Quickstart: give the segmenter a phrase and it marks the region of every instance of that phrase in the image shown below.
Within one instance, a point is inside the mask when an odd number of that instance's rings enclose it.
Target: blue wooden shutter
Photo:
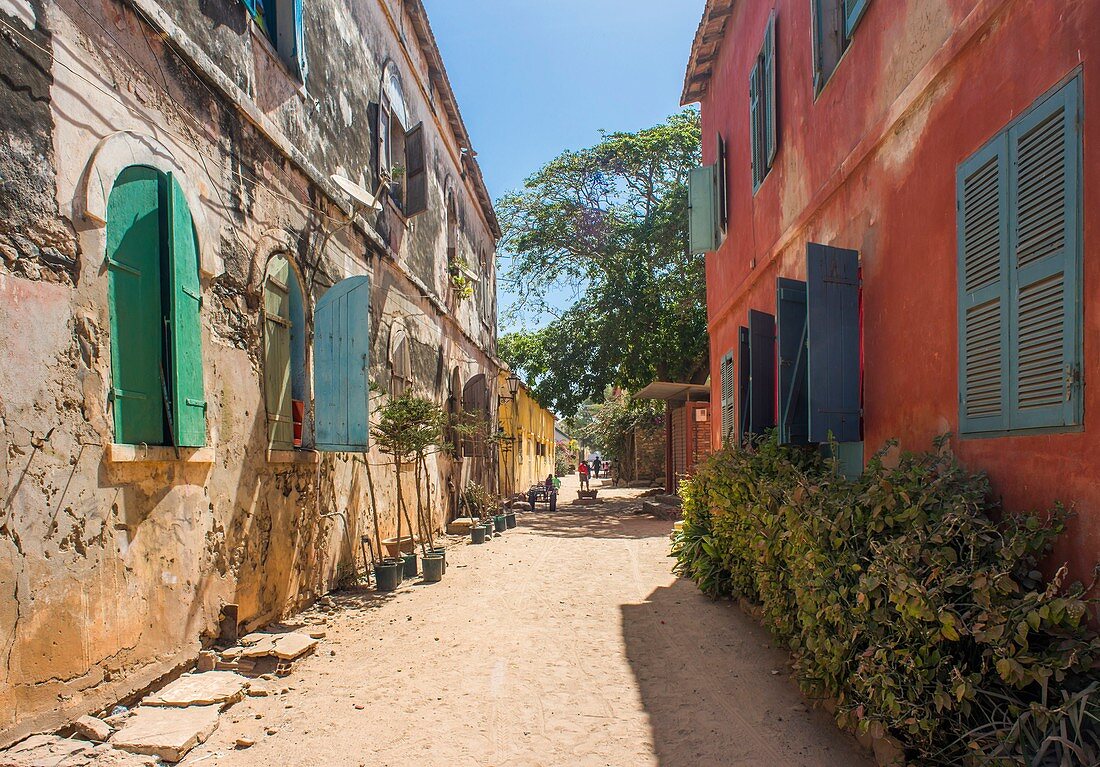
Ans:
[[[689,246],[691,253],[695,254],[713,251],[718,247],[717,214],[717,202],[716,197],[717,185],[715,181],[716,165],[695,167],[689,174]]]
[[[860,350],[858,252],[817,244],[809,244],[807,250],[807,330],[809,417],[809,438],[811,442],[827,442],[830,435],[839,442],[861,442]]]
[[[722,358],[720,367],[721,407],[720,430],[722,444],[727,443],[734,435],[736,408],[736,387],[733,357],[733,352],[731,351]]]
[[[775,418],[775,387],[776,369],[775,346],[775,319],[773,315],[755,310],[749,310],[749,433],[760,435],[776,425]]]
[[[850,38],[861,19],[871,0],[843,0],[844,25],[845,37]]]
[[[1010,209],[1013,213],[1011,270],[1013,304],[1010,311],[1009,421],[1011,429],[1076,425],[1081,422],[1080,369],[1080,315],[1078,276],[1080,186],[1078,168],[1080,149],[1078,110],[1078,81],[1073,81],[1042,102],[1009,130],[1008,141],[1010,156]]]
[[[1008,426],[1008,384],[1009,280],[1008,173],[1007,142],[1003,135],[959,166],[957,186],[958,228],[958,264],[957,277],[959,297],[958,321],[960,434],[1002,430]]]
[[[293,0],[294,24],[294,56],[297,63],[299,76],[304,83],[308,74],[308,63],[306,53],[306,49],[304,25],[303,0]]]
[[[168,264],[170,307],[169,320],[169,351],[171,363],[173,433],[176,446],[198,447],[205,444],[207,403],[204,392],[201,327],[200,317],[201,295],[199,276],[198,248],[192,218],[183,191],[171,173],[167,175]]]
[[[318,301],[315,314],[314,365],[316,384],[315,397],[316,449],[329,452],[363,452],[369,448],[369,419],[370,279],[366,276],[346,278],[330,288]]]
[[[774,10],[770,17],[764,45],[763,60],[763,92],[765,103],[765,107],[763,111],[764,158],[765,175],[767,170],[771,168],[777,152],[778,142],[777,113],[777,72],[775,59],[776,55],[776,14]]]
[[[805,444],[808,440],[807,334],[807,291],[805,282],[780,277],[777,281],[777,313],[776,317],[778,364],[778,420],[779,440],[781,444]]]
[[[750,432],[750,373],[750,336],[748,327],[740,326],[738,330],[738,343],[737,378],[739,412],[737,439],[738,445],[744,445],[746,436]]]
[[[163,336],[160,192],[160,176],[153,168],[134,166],[122,171],[115,182],[108,201],[106,235],[111,341],[111,396],[115,429],[114,440],[119,443],[156,445],[165,443],[165,406],[162,392]]]

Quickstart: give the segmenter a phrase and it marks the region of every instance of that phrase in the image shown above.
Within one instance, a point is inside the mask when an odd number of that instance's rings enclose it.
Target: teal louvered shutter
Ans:
[[[871,0],[843,0],[844,28],[846,38],[850,38],[863,16]]]
[[[315,313],[314,361],[315,389],[316,449],[325,452],[363,452],[369,448],[369,419],[370,279],[366,275],[343,279],[328,289],[318,302]]]
[[[960,431],[964,433],[1002,430],[1008,427],[1009,241],[1008,216],[1008,164],[1007,143],[1003,135],[959,166],[957,186],[958,225],[959,355]]]
[[[263,372],[269,448],[279,450],[293,450],[294,428],[292,406],[291,361],[291,327],[290,266],[286,257],[277,254],[269,263],[264,292],[264,361]]]
[[[720,366],[721,404],[720,430],[722,445],[727,443],[734,435],[736,408],[736,385],[734,375],[735,375],[732,350],[722,358]]]
[[[750,112],[751,160],[752,183],[754,191],[760,184],[763,177],[762,166],[763,162],[761,142],[760,120],[761,82],[759,61],[757,61],[750,74],[749,89]]]
[[[763,91],[764,101],[763,118],[764,122],[763,129],[764,146],[763,157],[764,175],[772,166],[778,148],[777,105],[776,35],[776,13],[773,11],[770,17],[762,56],[763,70]]]
[[[157,170],[135,165],[122,171],[115,182],[108,201],[106,235],[111,341],[111,397],[115,429],[114,441],[119,443],[156,445],[165,443],[165,411],[161,373],[163,365],[162,285],[160,195],[161,182]]]
[[[806,444],[808,440],[808,410],[807,349],[807,287],[805,282],[784,278],[777,278],[777,301],[776,326],[778,362],[778,428],[780,444]]]
[[[1011,262],[1014,301],[1010,315],[1009,421],[1011,429],[1079,425],[1081,418],[1078,260],[1080,227],[1078,83],[1076,79],[1046,99],[1010,128],[1007,141],[1011,158],[1010,209],[1013,213]]]
[[[167,175],[168,260],[170,311],[168,319],[172,393],[172,428],[176,446],[198,447],[205,444],[206,428],[206,401],[204,393],[200,313],[201,297],[199,274],[198,247],[191,214],[182,189],[171,173]]]
[[[714,251],[718,248],[717,203],[716,197],[717,185],[715,181],[716,165],[709,165],[693,168],[689,174],[689,245],[691,253],[696,254]]]

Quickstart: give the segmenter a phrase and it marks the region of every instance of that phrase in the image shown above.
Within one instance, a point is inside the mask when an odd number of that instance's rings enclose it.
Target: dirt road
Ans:
[[[722,765],[767,765],[771,767],[862,767],[872,763],[824,712],[809,710],[787,673],[787,654],[773,647],[768,635],[733,606],[707,601],[690,583],[673,578],[667,553],[671,523],[635,515],[637,491],[600,490],[608,503],[520,515],[520,527],[482,546],[450,541],[448,574],[439,585],[407,585],[391,596],[379,597],[368,591],[338,596],[320,652],[295,664],[292,675],[273,683],[278,694],[245,700],[229,710],[208,742],[191,752],[181,765],[432,767],[609,766],[708,767]],[[240,736],[256,741],[250,748],[233,747]]]

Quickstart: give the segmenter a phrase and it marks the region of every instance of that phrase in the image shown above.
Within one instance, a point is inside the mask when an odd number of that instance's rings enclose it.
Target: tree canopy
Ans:
[[[686,110],[651,128],[634,133],[603,133],[595,147],[560,154],[527,179],[522,190],[504,196],[497,204],[504,231],[503,247],[513,258],[505,278],[518,299],[511,314],[552,315],[550,322],[536,329],[508,333],[499,340],[501,357],[526,377],[540,401],[568,416],[586,399],[601,399],[607,385],[637,389],[656,379],[695,381],[705,379],[708,370],[704,270],[703,258],[687,252],[687,180],[690,169],[700,163],[700,131],[697,111]],[[563,310],[556,309],[550,295],[572,288],[573,303]]]

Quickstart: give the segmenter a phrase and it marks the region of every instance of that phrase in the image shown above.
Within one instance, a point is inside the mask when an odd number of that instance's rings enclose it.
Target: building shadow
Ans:
[[[681,579],[669,586],[656,588],[643,603],[622,605],[622,632],[627,655],[650,727],[655,754],[661,767],[735,766],[782,765],[786,767],[870,767],[874,763],[850,735],[838,730],[829,714],[814,708],[803,698],[789,672],[787,651],[775,646],[770,635],[729,602],[713,602],[700,594],[692,582]]]
[[[588,506],[562,506],[555,512],[549,512],[541,503],[533,513],[525,505],[516,508],[520,525],[541,535],[564,538],[641,539],[667,536],[671,533],[673,522],[635,513],[641,508],[641,500],[628,501],[624,499]]]

